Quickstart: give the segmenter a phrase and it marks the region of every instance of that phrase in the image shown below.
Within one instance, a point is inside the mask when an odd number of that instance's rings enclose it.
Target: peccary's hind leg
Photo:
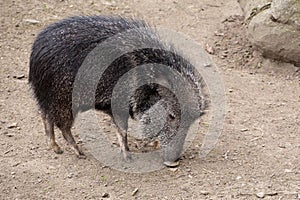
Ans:
[[[128,144],[127,137],[127,127],[124,123],[123,125],[125,125],[125,126],[124,130],[123,128],[119,128],[116,124],[117,123],[112,123],[111,125],[117,128],[116,134],[117,136],[118,142],[120,146],[121,153],[122,153],[125,160],[125,161],[129,161],[131,160],[131,156],[130,156]]]
[[[46,115],[42,114],[42,119],[44,124],[45,130],[47,136],[50,140],[50,146],[54,151],[55,153],[59,154],[63,153],[63,152],[56,142],[55,139],[54,128],[54,124]]]
[[[65,139],[71,146],[72,147],[79,158],[84,158],[82,159],[86,158],[85,154],[83,152],[79,147],[76,142],[73,136],[72,135],[70,128],[63,128],[65,129],[60,128],[62,132],[62,134]]]

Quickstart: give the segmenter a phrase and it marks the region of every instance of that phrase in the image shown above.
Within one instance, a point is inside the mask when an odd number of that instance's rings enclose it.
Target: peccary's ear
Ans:
[[[160,96],[165,97],[167,90],[167,88],[160,86],[157,88],[157,92],[158,92]]]
[[[162,87],[164,87],[169,88],[170,86],[170,85],[167,79],[161,74],[157,74],[155,78],[156,78],[156,83],[160,85]]]

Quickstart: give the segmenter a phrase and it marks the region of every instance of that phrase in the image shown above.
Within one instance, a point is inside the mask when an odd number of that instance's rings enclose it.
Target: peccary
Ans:
[[[171,45],[165,44],[154,30],[149,27],[144,21],[133,19],[128,19],[118,16],[76,16],[54,23],[42,31],[37,37],[33,45],[30,60],[29,80],[39,107],[41,111],[46,133],[50,139],[51,146],[56,153],[60,154],[62,151],[55,141],[54,124],[62,131],[63,136],[75,150],[78,156],[84,157],[84,153],[77,145],[71,133],[71,128],[76,115],[80,112],[94,108],[104,112],[112,117],[115,123],[117,117],[113,115],[111,101],[113,90],[120,77],[130,70],[140,65],[150,63],[157,63],[165,65],[175,70],[185,79],[195,91],[198,104],[196,117],[200,116],[205,106],[204,99],[201,92],[202,80],[191,63],[178,54]],[[133,118],[140,120],[147,137],[159,137],[161,141],[163,150],[163,159],[168,166],[180,157],[185,135],[173,141],[173,145],[168,146],[176,135],[182,118],[180,104],[175,94],[165,86],[155,83],[151,83],[138,88],[130,98],[130,102],[127,106],[129,111],[128,115],[120,117],[122,122],[117,134],[121,150],[125,159],[129,158],[127,139],[127,127],[129,115]],[[132,29],[143,29],[143,31],[137,31],[140,41],[156,43],[159,48],[138,49],[124,54],[112,62],[102,75],[98,83],[93,104],[80,106],[76,109],[72,109],[72,95],[75,78],[84,60],[94,48],[109,38]],[[163,108],[167,111],[164,116],[160,115],[157,119],[165,121],[162,129],[155,134],[146,129],[151,115],[155,114],[157,108]],[[170,85],[165,75],[151,74]],[[132,84],[138,80],[132,79]],[[126,47],[126,37],[124,43]],[[118,46],[116,48],[123,48]]]

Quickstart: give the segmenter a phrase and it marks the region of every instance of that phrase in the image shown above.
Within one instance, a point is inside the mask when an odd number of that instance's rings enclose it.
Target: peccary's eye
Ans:
[[[175,119],[175,116],[171,114],[169,114],[170,119],[173,120]]]

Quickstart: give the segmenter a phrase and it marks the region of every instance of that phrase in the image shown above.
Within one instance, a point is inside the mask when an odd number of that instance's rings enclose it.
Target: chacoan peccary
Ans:
[[[155,49],[148,48],[126,53],[112,62],[108,68],[103,74],[99,81],[95,95],[94,108],[104,112],[114,118],[112,114],[111,102],[112,92],[115,85],[120,77],[130,70],[140,65],[150,63],[158,63],[169,67],[178,72],[190,85],[196,92],[198,107],[198,118],[204,110],[205,100],[201,93],[202,81],[195,69],[189,62],[177,53],[171,45],[165,44],[155,32],[144,21],[133,19],[128,19],[118,16],[77,16],[60,21],[49,26],[39,33],[33,45],[30,60],[29,82],[32,88],[39,107],[41,111],[46,133],[50,140],[51,146],[56,153],[60,154],[62,151],[55,140],[54,129],[54,125],[60,129],[64,137],[75,150],[78,156],[84,157],[83,151],[79,148],[74,139],[71,132],[71,128],[77,113],[94,107],[84,106],[76,111],[72,110],[72,94],[74,81],[78,71],[84,60],[93,49],[107,39],[117,34],[133,29],[144,29],[140,33],[140,41],[150,41],[160,47]],[[136,118],[142,123],[141,127],[145,129],[146,136],[151,138],[156,136],[160,139],[163,152],[163,157],[165,165],[170,165],[179,159],[184,141],[175,142],[171,148],[167,146],[177,133],[182,116],[180,104],[174,93],[166,87],[159,84],[153,83],[138,88],[132,96],[130,100],[128,117]],[[121,150],[125,158],[128,158],[127,129],[128,119],[124,118],[123,126],[118,128],[117,134]],[[157,112],[157,119],[164,120],[164,125],[158,133],[151,133],[151,129],[147,129],[150,119],[150,115],[155,116],[155,112]],[[166,112],[162,116],[157,110],[157,108],[163,108]],[[164,75],[158,75],[160,79],[164,79]],[[167,78],[163,81],[168,82]]]

